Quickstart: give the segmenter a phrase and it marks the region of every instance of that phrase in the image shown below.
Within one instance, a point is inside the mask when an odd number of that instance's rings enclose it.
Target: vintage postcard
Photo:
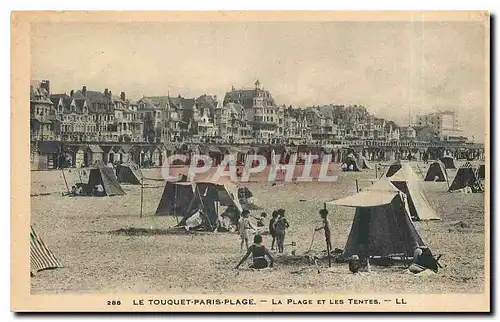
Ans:
[[[488,12],[12,12],[12,260],[11,309],[16,312],[59,311],[293,312],[298,311],[337,312],[490,312],[490,112],[490,17]]]

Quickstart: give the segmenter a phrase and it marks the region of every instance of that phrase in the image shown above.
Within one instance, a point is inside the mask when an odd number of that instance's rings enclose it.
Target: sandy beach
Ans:
[[[440,263],[444,266],[437,274],[421,276],[411,274],[398,267],[374,267],[371,274],[352,275],[345,264],[334,264],[329,269],[323,262],[318,275],[314,266],[303,264],[287,264],[278,262],[275,268],[262,271],[233,269],[241,257],[238,234],[231,233],[198,233],[187,235],[153,235],[133,236],[109,233],[122,228],[167,228],[176,225],[176,218],[153,216],[165,185],[162,181],[145,180],[143,217],[140,218],[140,186],[122,185],[127,195],[110,197],[63,197],[66,187],[60,170],[31,172],[32,189],[31,206],[31,223],[40,236],[66,267],[58,269],[42,271],[31,279],[32,294],[49,293],[241,293],[253,292],[280,293],[303,293],[318,292],[355,293],[394,292],[419,293],[482,292],[484,283],[484,193],[473,194],[447,193],[447,183],[421,182],[426,196],[442,220],[415,223],[423,240],[435,254],[443,254]],[[311,243],[314,227],[320,223],[318,212],[324,202],[356,193],[356,179],[375,179],[375,169],[361,172],[342,173],[337,182],[327,183],[285,183],[253,182],[244,184],[252,191],[258,203],[268,214],[279,207],[284,208],[291,226],[287,232],[286,245],[295,242],[296,246],[285,245],[285,257],[294,251],[299,255],[307,251]],[[344,248],[354,215],[354,208],[327,205],[332,223],[334,247]],[[88,179],[84,174],[81,178],[75,169],[65,169],[65,176],[69,185]],[[312,249],[319,252],[326,248],[321,234],[316,234]],[[148,169],[142,171],[147,178],[161,178],[161,169]],[[427,170],[426,164],[413,162],[412,166],[419,176]],[[264,234],[264,244],[270,248],[271,238]],[[448,170],[451,184],[457,170]],[[370,183],[362,180],[358,186],[365,187]],[[253,211],[251,215],[259,215],[261,211]]]

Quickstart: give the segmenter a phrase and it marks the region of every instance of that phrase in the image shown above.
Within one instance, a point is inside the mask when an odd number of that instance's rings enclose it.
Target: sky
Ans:
[[[255,80],[259,79],[263,87],[269,90],[277,103],[299,107],[328,104],[357,104],[366,106],[370,113],[392,120],[405,127],[415,115],[444,110],[457,111],[465,136],[484,142],[487,98],[489,92],[485,27],[482,23],[459,21],[440,22],[332,21],[323,22],[138,22],[72,23],[62,22],[33,24],[31,31],[31,79],[50,79],[52,93],[69,93],[71,89],[80,89],[85,84],[89,90],[103,91],[107,87],[116,95],[123,91],[130,99],[138,99],[143,96],[165,95],[191,97],[207,94],[217,95],[219,100],[232,88],[252,88]]]

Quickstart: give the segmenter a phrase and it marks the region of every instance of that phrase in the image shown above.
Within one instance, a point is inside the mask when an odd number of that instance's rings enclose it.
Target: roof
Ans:
[[[224,99],[224,105],[230,102],[241,103],[246,109],[253,106],[253,98],[260,94],[263,98],[266,101],[272,106],[276,106],[273,98],[269,91],[261,89],[243,89],[237,90],[233,89],[232,91],[226,93]],[[248,104],[249,100],[252,100],[252,104]]]
[[[89,145],[89,150],[93,153],[103,153],[104,151],[97,145]]]
[[[30,83],[30,101],[32,102],[49,104],[53,104],[51,100],[49,98],[49,92],[42,86],[42,82],[37,80],[31,80]]]
[[[107,97],[101,92],[95,91],[91,91],[87,90],[85,95],[84,96],[82,92],[83,91],[79,90],[75,92],[73,97],[83,99],[87,98],[90,104],[94,103],[107,104],[111,104],[111,100]]]
[[[139,106],[142,103],[146,104],[145,105],[145,107],[140,108],[143,109],[159,109],[160,107],[154,104],[154,102],[147,98],[143,97],[137,102]]]
[[[42,141],[38,143],[38,152],[43,154],[58,153],[59,151],[59,145],[57,142],[51,141]]]

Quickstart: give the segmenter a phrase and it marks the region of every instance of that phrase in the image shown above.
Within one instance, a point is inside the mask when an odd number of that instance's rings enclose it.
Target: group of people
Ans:
[[[249,221],[249,211],[244,209],[238,222],[238,230],[241,241],[240,249],[243,253],[243,247],[246,246],[246,253],[236,267],[237,268],[252,254],[252,263],[249,268],[260,269],[268,267],[273,267],[275,260],[267,248],[262,243],[263,239],[261,234],[257,233],[253,239],[253,244],[249,246],[249,240],[252,230],[257,232],[258,228]],[[272,241],[271,250],[274,250],[275,244],[279,253],[283,253],[286,231],[290,226],[285,216],[285,210],[281,208],[280,209],[273,211],[269,226],[269,232],[272,237]],[[262,213],[258,221],[258,226],[262,226],[263,222],[263,218],[267,217],[266,213]]]
[[[89,194],[86,190],[85,192],[84,185],[82,184],[72,185],[70,192],[66,194],[69,196],[88,196]],[[105,192],[104,187],[100,184],[98,184],[93,187],[92,188],[90,195],[95,196],[104,196]]]
[[[241,240],[241,252],[246,245],[246,253],[235,268],[239,268],[247,259],[250,256],[252,256],[252,263],[249,267],[255,269],[261,269],[274,266],[275,259],[269,250],[262,244],[263,240],[262,235],[258,233],[253,237],[253,244],[249,246],[250,231],[258,229],[249,221],[249,210],[244,210],[238,223],[238,229]],[[283,253],[284,249],[285,232],[290,226],[286,218],[284,209],[279,209],[272,212],[272,217],[269,223],[269,232],[272,237],[271,250],[273,250],[276,243],[278,253]],[[438,264],[428,247],[416,244],[412,264],[408,267],[409,271],[416,274],[429,269],[437,272]],[[349,258],[348,265],[350,272],[355,274],[361,272],[371,272],[370,259],[369,254],[363,252],[359,255],[354,254]],[[321,209],[319,212],[322,220],[321,225],[315,228],[315,232],[323,230],[328,254],[331,254],[333,250],[332,241],[332,232],[331,223],[328,217],[328,209]],[[266,217],[263,212],[261,219]]]
[[[256,230],[258,229],[249,221],[249,211],[244,209],[238,223],[238,229],[241,240],[241,250],[243,253],[243,246],[246,245],[246,253],[236,267],[237,268],[252,254],[253,263],[250,268],[260,269],[273,266],[275,260],[269,251],[262,243],[262,237],[259,233],[254,236],[254,243],[249,246],[249,238],[251,229]],[[271,250],[274,250],[276,245],[278,253],[284,253],[284,244],[286,232],[290,225],[285,216],[285,210],[281,208],[280,209],[273,211],[269,224],[269,232],[272,237]],[[332,252],[331,233],[331,225],[328,216],[328,210],[322,208],[319,213],[322,219],[322,225],[316,228],[315,231],[324,230],[328,253]],[[266,217],[263,212],[261,218]],[[266,256],[268,257],[271,263],[267,261]]]

